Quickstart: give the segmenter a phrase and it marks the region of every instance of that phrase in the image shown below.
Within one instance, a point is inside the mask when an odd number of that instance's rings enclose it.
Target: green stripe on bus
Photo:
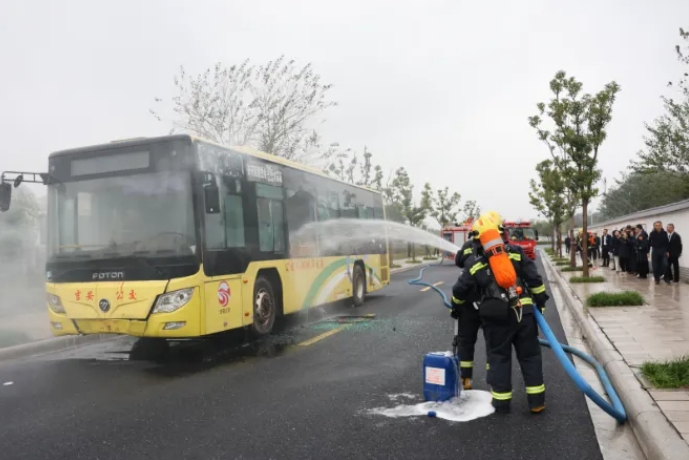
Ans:
[[[322,288],[324,283],[339,269],[347,265],[347,258],[342,258],[325,267],[314,280],[303,302],[302,309],[311,307],[314,300]]]

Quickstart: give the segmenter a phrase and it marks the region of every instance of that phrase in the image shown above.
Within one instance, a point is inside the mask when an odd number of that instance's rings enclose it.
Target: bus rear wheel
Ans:
[[[361,266],[357,264],[354,267],[352,279],[353,287],[353,303],[356,308],[363,305],[365,299],[366,289],[366,279],[364,271]]]
[[[269,279],[261,275],[257,278],[254,289],[254,308],[253,323],[251,327],[251,331],[255,337],[262,337],[270,334],[273,328],[276,319],[277,313],[278,300],[275,296],[275,292]]]

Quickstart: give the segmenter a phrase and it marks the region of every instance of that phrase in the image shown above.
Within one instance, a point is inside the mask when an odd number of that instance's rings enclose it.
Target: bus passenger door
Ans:
[[[206,278],[204,285],[204,296],[205,302],[203,315],[206,335],[241,327],[243,319],[242,280],[244,269],[239,256],[246,246],[243,197],[243,188],[240,180],[204,172],[203,194],[205,213],[205,224],[204,271]]]

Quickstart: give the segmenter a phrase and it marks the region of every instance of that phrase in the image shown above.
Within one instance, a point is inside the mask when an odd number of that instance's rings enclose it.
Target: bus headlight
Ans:
[[[54,313],[61,314],[65,314],[66,312],[59,296],[50,293],[46,293],[46,299],[49,307]]]
[[[189,302],[193,294],[194,290],[192,287],[187,289],[184,289],[167,293],[160,296],[154,306],[153,313],[171,313],[181,308]]]

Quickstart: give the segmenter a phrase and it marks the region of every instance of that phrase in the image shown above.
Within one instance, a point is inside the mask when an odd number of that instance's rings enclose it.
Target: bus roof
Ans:
[[[331,176],[319,169],[294,161],[279,157],[275,155],[260,151],[248,146],[235,146],[229,147],[198,137],[186,134],[176,134],[172,135],[152,137],[141,137],[114,141],[107,143],[69,149],[54,152],[49,155],[49,158],[58,156],[99,151],[112,148],[116,146],[129,147],[163,141],[179,140],[200,141],[232,151],[245,154],[251,156],[316,175],[357,188],[377,193],[382,193],[368,187],[349,183],[335,177]]]

